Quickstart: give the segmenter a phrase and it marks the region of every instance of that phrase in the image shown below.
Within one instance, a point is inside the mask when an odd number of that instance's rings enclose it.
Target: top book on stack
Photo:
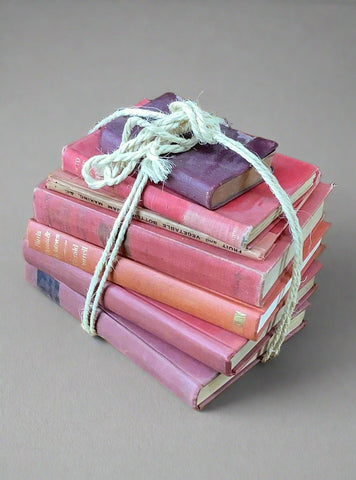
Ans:
[[[209,209],[215,209],[227,203],[260,182],[261,178],[255,169],[251,168],[250,164],[238,154],[218,144],[212,145],[198,145],[189,151],[176,154],[172,157],[174,168],[165,183],[168,188],[180,194]],[[249,135],[234,129],[222,125],[221,128],[224,134],[233,139],[238,141],[262,159],[266,165],[270,165],[274,153],[277,147],[277,143],[271,140]],[[119,117],[104,126],[100,138],[100,148],[103,153],[110,153],[117,149],[121,142],[123,130],[127,117]],[[157,110],[168,114],[169,103],[182,99],[172,93],[167,93],[151,101],[144,102],[141,108],[151,110]]]

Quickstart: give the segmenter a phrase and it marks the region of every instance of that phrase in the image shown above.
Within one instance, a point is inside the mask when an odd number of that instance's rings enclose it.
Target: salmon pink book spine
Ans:
[[[117,264],[108,277],[109,281],[185,312],[249,339],[256,340],[261,337],[263,329],[273,319],[272,314],[280,301],[284,298],[289,287],[290,281],[288,271],[269,294],[264,307],[260,308],[223,296],[184,282],[123,257],[118,257]],[[29,247],[42,252],[79,268],[93,275],[103,249],[59,231],[30,220],[28,225],[27,236]],[[305,261],[311,261],[311,255],[315,255],[315,251],[312,251]]]
[[[193,285],[184,282],[123,257],[119,257],[116,266],[109,276],[109,280],[121,286],[183,311],[208,322],[212,323],[251,340],[257,340],[260,318],[265,311],[260,308],[219,295]],[[101,256],[103,249],[62,232],[30,220],[27,231],[27,237],[30,248],[37,250],[80,268],[92,275]]]

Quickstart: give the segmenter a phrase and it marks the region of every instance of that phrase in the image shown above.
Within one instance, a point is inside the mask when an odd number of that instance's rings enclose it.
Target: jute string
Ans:
[[[126,108],[118,110],[101,121],[89,133],[102,127],[109,122],[121,116],[128,117],[124,127],[120,146],[113,153],[93,156],[84,165],[82,171],[83,178],[91,188],[97,189],[107,185],[114,185],[120,183],[136,169],[137,175],[134,184],[115,222],[102,255],[97,265],[88,290],[82,318],[82,327],[91,335],[96,335],[96,312],[107,279],[115,264],[116,258],[144,188],[149,180],[155,183],[164,182],[171,172],[174,165],[171,155],[192,149],[196,144],[220,144],[240,155],[256,169],[280,203],[293,237],[294,257],[290,289],[286,300],[284,313],[276,331],[269,342],[263,361],[277,356],[286,335],[291,318],[297,302],[297,297],[300,284],[303,259],[303,242],[301,229],[292,203],[269,168],[265,166],[261,159],[237,141],[231,139],[222,132],[220,126],[226,124],[225,120],[205,112],[193,100],[173,101],[169,106],[169,113],[138,108]],[[132,132],[135,127],[140,127],[139,132],[133,137]],[[95,173],[95,178],[91,175],[92,169]]]

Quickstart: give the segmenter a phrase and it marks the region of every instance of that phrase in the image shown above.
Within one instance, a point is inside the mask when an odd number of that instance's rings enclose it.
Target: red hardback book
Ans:
[[[162,229],[133,220],[127,232],[122,252],[123,255],[143,264],[187,282],[197,285],[227,296],[238,299],[256,306],[260,306],[280,274],[292,258],[291,237],[287,231],[282,234],[268,258],[263,262],[245,257],[241,255],[219,249]],[[39,222],[98,246],[104,247],[116,216],[114,212],[70,197],[45,188],[43,181],[34,191],[34,218]],[[309,236],[323,215],[323,203],[332,186],[320,183],[298,212],[298,216],[305,238]],[[328,227],[325,223],[319,228],[324,230]]]
[[[162,217],[195,231],[209,236],[212,244],[223,247],[224,243],[236,251],[244,249],[262,232],[271,227],[282,211],[278,202],[264,181],[239,197],[214,211],[209,210],[159,185],[150,184],[146,186],[142,195],[142,207],[158,214]],[[298,201],[309,189],[319,181],[320,173],[316,166],[276,153],[272,162],[274,174],[283,188],[294,202]],[[99,130],[63,148],[62,156],[62,169],[77,176],[81,176],[82,167],[87,159],[101,152],[99,143],[101,132]],[[126,198],[130,191],[135,179],[130,176],[118,185],[97,190],[122,199]],[[162,221],[158,226],[169,229],[172,227]],[[184,234],[184,227],[180,233]],[[199,239],[198,233],[195,238]]]
[[[249,340],[209,323],[131,291],[126,290],[115,284],[108,282],[101,300],[101,304],[104,308],[121,316],[217,371],[227,375],[234,374],[239,363],[244,357],[256,347],[256,342]],[[51,257],[28,247],[28,242],[24,241],[23,252],[25,260],[29,263],[67,285],[75,291],[85,296],[92,276],[78,268]],[[300,299],[293,316],[296,316],[309,305],[308,299],[315,289],[314,279],[321,266],[320,262],[314,261],[306,271],[299,292]],[[269,326],[272,327],[280,320],[283,309],[282,306]]]
[[[251,340],[256,340],[261,337],[264,327],[271,321],[274,310],[285,296],[289,288],[290,282],[288,271],[282,275],[268,295],[263,307],[256,307],[240,301],[225,297],[179,280],[123,257],[119,257],[116,265],[108,279],[112,282],[182,311],[219,326]],[[92,275],[102,253],[102,249],[77,238],[30,220],[27,231],[27,237],[30,247],[78,267]],[[306,266],[317,253],[318,244],[310,251],[310,246],[308,241],[308,251],[305,256],[304,265]]]
[[[191,407],[197,409],[203,408],[224,390],[260,361],[262,352],[264,351],[269,338],[270,333],[262,339],[255,349],[254,355],[242,358],[239,362],[239,366],[234,376],[225,376],[200,362],[127,320],[105,310],[99,309],[97,327],[99,335],[139,366],[155,378],[168,389],[184,401]],[[80,320],[85,298],[47,273],[27,264],[25,271],[25,277],[28,282],[39,289],[55,302],[77,319]],[[300,312],[292,323],[288,339],[306,324],[303,320],[304,312]]]

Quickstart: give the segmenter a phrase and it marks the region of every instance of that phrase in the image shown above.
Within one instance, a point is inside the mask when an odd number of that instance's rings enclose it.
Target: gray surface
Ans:
[[[348,2],[258,2],[150,1],[144,2],[24,1],[2,2],[2,88],[4,100],[3,144],[1,186],[1,256],[2,436],[2,479],[136,479],[229,478],[248,479],[349,479],[355,464],[355,353],[355,156],[353,144],[355,136],[355,6]],[[318,278],[320,287],[308,313],[309,327],[286,346],[278,359],[249,373],[201,413],[194,412],[108,345],[87,336],[75,321],[25,283],[20,248],[31,206],[31,193],[35,184],[59,165],[61,145],[84,134],[90,125],[119,106],[130,105],[144,96],[154,97],[168,89],[195,99],[204,89],[200,102],[204,108],[227,117],[235,126],[279,140],[281,151],[320,165],[324,180],[339,184],[328,202],[327,213],[334,226],[327,236],[327,250],[323,256],[324,268]]]

